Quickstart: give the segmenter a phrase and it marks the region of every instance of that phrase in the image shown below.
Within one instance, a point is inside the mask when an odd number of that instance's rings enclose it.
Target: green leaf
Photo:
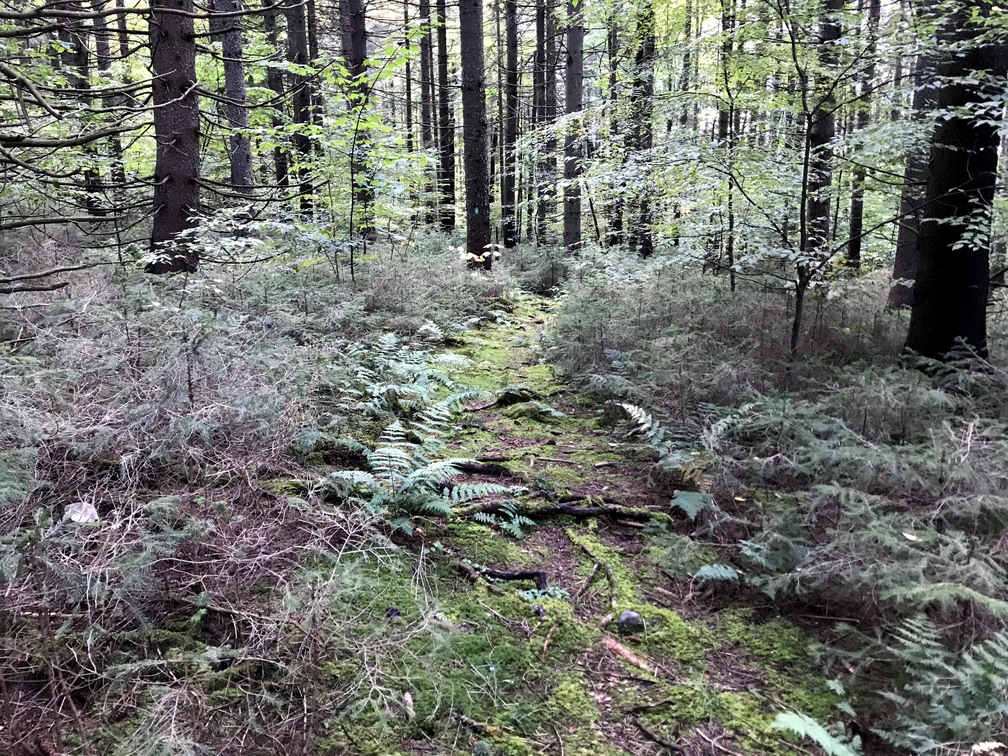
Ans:
[[[670,501],[670,506],[677,508],[684,512],[691,521],[695,521],[697,516],[702,512],[710,509],[712,504],[710,495],[705,493],[699,492],[677,491],[674,496]]]
[[[772,724],[773,729],[790,731],[803,738],[811,739],[831,756],[859,756],[860,748],[844,742],[839,739],[828,730],[812,718],[800,713],[787,711],[779,713]]]

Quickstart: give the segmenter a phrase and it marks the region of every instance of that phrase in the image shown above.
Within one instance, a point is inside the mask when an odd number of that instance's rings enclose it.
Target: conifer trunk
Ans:
[[[196,91],[196,50],[193,18],[193,0],[152,0],[150,32],[153,102],[153,119],[156,144],[155,184],[153,200],[154,213],[151,240],[151,253],[157,257],[146,267],[149,273],[192,272],[198,267],[198,254],[194,246],[183,244],[168,247],[180,234],[194,226],[199,208],[200,135],[199,106]]]
[[[466,206],[465,210],[467,249],[471,264],[489,270],[492,265],[490,210],[489,148],[484,80],[485,75],[482,0],[459,0],[459,11],[461,51],[461,69],[465,187]]]

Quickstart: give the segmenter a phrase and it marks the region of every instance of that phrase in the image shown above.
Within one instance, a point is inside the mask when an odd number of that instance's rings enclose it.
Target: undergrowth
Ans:
[[[509,306],[508,277],[485,278],[467,272],[444,242],[431,239],[356,261],[356,281],[348,280],[345,256],[338,280],[324,253],[306,260],[297,245],[314,243],[293,229],[220,245],[220,255],[260,255],[269,262],[249,267],[206,264],[201,274],[162,280],[133,271],[93,272],[74,286],[75,296],[20,313],[19,338],[0,348],[0,653],[0,749],[5,753],[303,753],[354,728],[372,740],[404,717],[401,664],[433,668],[437,639],[445,633],[424,572],[394,544],[389,524],[439,501],[453,472],[451,460],[438,459],[437,434],[465,394],[454,392],[445,371],[461,359],[443,351],[454,334]],[[360,469],[370,461],[373,485],[387,497],[333,496],[314,485],[329,469]],[[450,488],[456,502],[490,493]],[[431,439],[415,444],[406,427]]]
[[[1008,615],[1008,367],[967,354],[944,365],[924,364],[899,355],[907,322],[902,314],[883,311],[884,281],[839,278],[816,291],[802,334],[802,355],[791,361],[788,352],[789,303],[780,293],[743,281],[734,294],[721,281],[657,264],[650,268],[593,260],[569,281],[554,330],[553,353],[568,375],[580,377],[603,398],[617,399],[639,438],[653,448],[659,480],[676,489],[698,485],[705,498],[671,500],[686,533],[715,550],[705,567],[693,560],[685,577],[706,582],[742,580],[786,612],[793,606],[811,606],[826,616],[866,616],[865,628],[876,628],[885,653],[846,669],[849,686],[866,704],[857,712],[891,744],[916,752],[957,753],[1004,730],[1008,674],[1001,661],[1002,628]],[[895,689],[881,689],[874,680],[878,668],[906,670]],[[907,633],[933,644],[930,667]],[[1005,352],[995,311],[991,353]],[[934,624],[903,624],[924,613]]]

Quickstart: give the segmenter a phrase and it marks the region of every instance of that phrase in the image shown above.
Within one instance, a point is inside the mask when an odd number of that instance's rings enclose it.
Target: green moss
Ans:
[[[701,668],[703,657],[716,643],[714,634],[701,622],[686,622],[675,611],[646,604],[622,607],[639,613],[645,621],[645,630],[638,638],[626,641],[628,646],[672,660],[688,668]]]
[[[568,722],[572,724],[587,727],[598,719],[599,713],[597,706],[586,690],[586,682],[581,674],[577,672],[567,672],[562,675],[558,683],[554,686],[546,703],[546,710],[551,719]]]
[[[775,669],[782,665],[793,665],[808,661],[811,639],[786,620],[778,618],[765,623],[757,623],[753,621],[749,609],[732,608],[721,612],[718,616],[719,633],[730,643],[736,643],[744,647],[759,659],[767,663]]]

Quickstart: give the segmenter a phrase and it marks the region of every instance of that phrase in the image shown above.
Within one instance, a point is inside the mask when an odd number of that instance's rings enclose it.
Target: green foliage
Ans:
[[[807,738],[811,740],[831,756],[857,756],[861,751],[859,739],[841,738],[808,716],[797,712],[781,712],[776,718],[773,724],[774,729],[785,730],[794,734],[801,738]]]
[[[889,649],[904,668],[902,686],[884,694],[894,706],[896,714],[894,723],[881,733],[890,744],[921,754],[961,753],[972,744],[1001,737],[1008,726],[1008,632],[1000,631],[961,650],[948,648],[935,624],[923,616],[906,619],[895,632],[896,645]]]

